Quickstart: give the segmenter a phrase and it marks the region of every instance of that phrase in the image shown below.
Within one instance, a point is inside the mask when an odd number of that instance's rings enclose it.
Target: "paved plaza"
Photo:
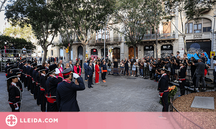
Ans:
[[[93,85],[94,88],[87,88],[87,82],[85,82],[86,90],[77,92],[77,97],[81,112],[150,112],[158,112],[162,110],[162,105],[159,104],[159,100],[157,88],[157,83],[153,81],[148,79],[144,79],[137,77],[118,76],[108,75],[106,79],[107,83],[102,83]],[[36,102],[30,92],[25,89],[24,90],[21,109],[22,112],[36,112],[40,111],[40,106],[37,106]],[[1,98],[0,105],[0,111],[6,112],[11,110],[8,103],[8,94],[6,88],[6,78],[4,73],[0,73],[0,100]]]

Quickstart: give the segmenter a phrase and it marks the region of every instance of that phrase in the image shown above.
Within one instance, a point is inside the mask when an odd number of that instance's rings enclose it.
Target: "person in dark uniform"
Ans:
[[[62,72],[63,76],[65,79],[61,82],[59,83],[57,87],[57,91],[56,98],[57,104],[59,111],[80,111],[77,100],[76,99],[77,95],[77,91],[84,90],[85,88],[85,86],[82,77],[75,73],[73,73],[71,68],[68,68]],[[75,78],[75,80],[73,83],[72,78]]]
[[[18,78],[16,74],[14,73],[9,73],[7,77],[8,77],[7,80],[7,88],[9,99],[8,99],[10,107],[11,107],[13,113],[14,112],[19,112],[21,107],[21,102],[22,94],[20,88],[15,84],[18,82]]]
[[[28,64],[25,60],[24,64],[23,69],[22,75],[23,74],[24,87],[27,88],[27,64]]]
[[[38,71],[36,71],[37,69],[37,65],[35,62],[33,65],[32,78],[32,84],[34,89],[33,90],[34,97],[35,101],[37,98],[38,88],[38,84],[37,75]]]
[[[35,71],[35,82],[36,84],[34,96],[36,93],[37,103],[38,107],[41,103],[40,92],[40,72],[39,71],[42,66],[40,64],[39,66],[38,64],[37,69],[35,69],[36,73]]]
[[[58,111],[57,105],[56,102],[56,90],[58,83],[60,83],[63,79],[59,76],[60,77],[56,77],[54,73],[56,68],[58,67],[56,66],[58,65],[54,64],[49,66],[49,70],[50,70],[48,74],[49,76],[46,81],[46,91],[47,89],[46,93],[47,92],[46,96],[48,104],[47,112],[48,111]]]
[[[33,78],[33,73],[34,67],[37,65],[35,63],[31,63],[30,74],[29,73],[30,77],[30,81],[29,79],[30,83],[30,87],[31,91],[30,94],[33,95],[34,95],[34,92],[35,82]]]
[[[90,62],[88,67],[87,65],[87,70],[88,84],[88,88],[93,88],[92,83],[93,71],[92,67],[92,63]]]
[[[185,86],[186,78],[185,80],[186,76],[186,68],[183,63],[184,62],[180,62],[180,66],[179,77],[179,83],[181,96],[184,95],[185,95]]]
[[[26,68],[27,81],[26,85],[27,83],[27,88],[29,92],[31,89],[31,76],[30,75],[31,63],[32,62],[28,61],[28,64]]]
[[[5,70],[5,74],[6,78],[7,76],[8,71],[7,70],[10,66],[10,62],[8,61],[6,63]]]
[[[40,82],[40,99],[39,97],[41,104],[41,111],[44,112],[46,111],[46,106],[47,100],[45,96],[46,95],[45,91],[46,83],[46,68],[42,66],[39,71],[41,75],[40,76],[40,80],[39,78]]]
[[[167,70],[164,68],[160,69],[161,71],[161,75],[162,75],[160,79],[159,78],[158,88],[159,92],[159,96],[161,99],[161,100],[163,107],[162,112],[168,112],[168,105],[169,107],[168,102],[168,96],[169,92],[168,87],[169,79],[167,74],[166,73]]]
[[[101,68],[102,78],[103,82],[106,83],[105,79],[106,79],[107,68],[105,60],[104,60]]]
[[[21,75],[21,72],[19,68],[14,68],[13,70],[12,68],[12,73],[16,74],[18,79],[18,82],[16,84],[20,89],[22,93],[23,91],[23,89],[22,84],[20,79]]]

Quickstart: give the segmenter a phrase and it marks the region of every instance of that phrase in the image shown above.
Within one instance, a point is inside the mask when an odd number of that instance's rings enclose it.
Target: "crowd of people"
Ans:
[[[8,61],[5,69],[7,80],[7,88],[9,95],[9,104],[13,112],[14,111],[20,111],[23,87],[22,84],[24,84],[24,86],[31,94],[37,100],[36,103],[37,105],[41,105],[41,111],[79,111],[79,107],[76,98],[76,92],[79,90],[84,90],[85,86],[82,77],[82,64],[79,58],[74,65],[71,60],[70,62],[65,64],[64,64],[61,59],[58,63],[54,61],[51,65],[50,62],[48,62],[41,65],[37,65],[37,60],[31,60],[24,59],[16,61],[18,62],[15,64]],[[84,76],[85,81],[88,81],[88,88],[93,88],[93,85],[100,83],[100,79],[104,83],[106,83],[106,74],[120,75],[129,76],[142,77],[145,79],[150,79],[154,80],[158,82],[158,86],[159,94],[162,100],[163,107],[163,111],[168,111],[168,92],[168,83],[171,81],[179,83],[181,96],[185,94],[185,88],[186,77],[190,71],[189,79],[193,80],[194,90],[195,92],[199,92],[198,88],[199,86],[199,82],[202,82],[202,86],[201,88],[204,92],[206,89],[205,76],[209,67],[206,63],[206,59],[204,54],[200,54],[200,58],[196,61],[192,56],[189,60],[186,53],[181,57],[178,51],[175,57],[173,54],[164,58],[160,58],[156,59],[152,57],[144,57],[143,59],[133,58],[119,61],[116,59],[112,62],[108,59],[93,58],[86,59],[84,65]],[[72,81],[73,77],[75,79]],[[216,64],[216,61],[213,63]],[[101,79],[100,78],[101,73]]]

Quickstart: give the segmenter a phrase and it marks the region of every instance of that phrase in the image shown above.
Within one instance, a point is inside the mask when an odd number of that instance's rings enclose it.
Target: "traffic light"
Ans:
[[[66,49],[66,53],[70,52],[68,51],[70,50]]]

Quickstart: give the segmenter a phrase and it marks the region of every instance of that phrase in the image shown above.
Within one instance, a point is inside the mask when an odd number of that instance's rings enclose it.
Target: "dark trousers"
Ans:
[[[52,103],[49,103],[48,101],[48,105],[49,105],[47,109],[47,112],[54,112],[58,111],[57,103],[56,102]]]
[[[93,75],[89,75],[88,82],[88,87],[91,87],[92,83],[92,79]]]
[[[149,71],[150,77],[151,79],[152,77],[152,71]]]
[[[28,91],[31,90],[32,81],[30,77],[27,77],[27,87]]]
[[[38,89],[37,94],[37,105],[40,105],[41,103],[41,95],[40,86],[37,86]]]
[[[213,83],[216,83],[216,73],[214,69],[213,71],[214,79]]]
[[[168,105],[169,107],[168,100],[168,96],[169,92],[164,92],[162,97],[161,100],[163,106],[162,111],[163,112],[168,112]]]
[[[103,72],[102,75],[102,80],[105,80],[106,76],[106,72]]]
[[[204,75],[196,75],[196,89],[199,85],[199,84],[200,79],[202,83],[202,88],[205,88],[206,86]]]
[[[148,76],[148,67],[144,67],[144,76]]]
[[[26,89],[27,85],[27,77],[24,77],[24,86]]]
[[[30,86],[31,88],[31,94],[34,94],[35,86],[36,85],[34,81],[34,83],[32,82]],[[35,98],[34,97],[34,99],[35,99]]]
[[[89,79],[87,77],[87,71],[85,69],[85,80]]]
[[[34,99],[37,99],[38,94],[38,90],[39,86],[35,84],[34,91]]]
[[[124,75],[127,74],[125,75],[129,75],[129,70],[128,69],[130,68],[126,67],[125,68]]]
[[[22,103],[18,103],[19,109],[17,110],[15,110],[15,105],[11,104],[9,104],[12,110],[12,112],[20,112],[21,104]]]
[[[180,87],[180,90],[181,96],[184,95],[185,95],[185,84],[186,80],[183,80],[183,81],[179,83]]]
[[[46,111],[46,105],[47,101],[45,95],[45,91],[40,91],[40,95],[41,105],[41,111],[44,112]]]

